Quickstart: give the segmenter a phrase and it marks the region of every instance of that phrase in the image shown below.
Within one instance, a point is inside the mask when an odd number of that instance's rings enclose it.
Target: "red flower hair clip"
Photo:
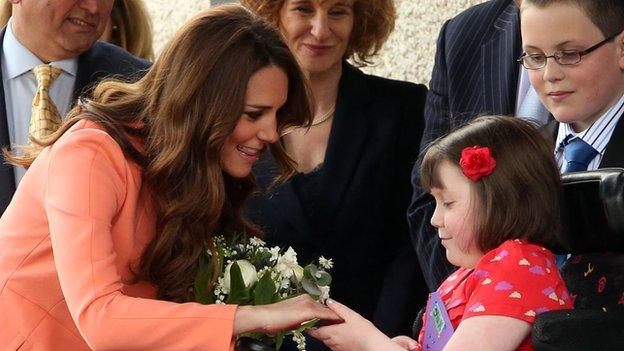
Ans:
[[[478,181],[481,177],[491,175],[496,166],[496,160],[491,155],[491,149],[488,147],[483,147],[476,145],[472,147],[467,147],[462,150],[461,156],[459,164],[464,175],[473,181]]]

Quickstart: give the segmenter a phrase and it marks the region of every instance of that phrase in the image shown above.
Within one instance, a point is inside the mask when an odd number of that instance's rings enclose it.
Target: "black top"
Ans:
[[[322,173],[322,163],[308,173],[297,173],[291,180],[295,192],[298,197],[305,214],[312,225],[318,222],[317,214],[318,194],[320,190],[320,184]]]

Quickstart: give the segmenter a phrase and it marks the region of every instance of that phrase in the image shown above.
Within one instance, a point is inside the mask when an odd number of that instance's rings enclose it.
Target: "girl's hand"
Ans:
[[[421,351],[421,345],[415,340],[409,337],[405,336],[398,336],[393,338],[392,337],[391,341],[397,344],[406,350],[411,351]]]
[[[248,332],[260,332],[272,334],[285,329],[294,329],[304,322],[314,319],[326,320],[332,322],[341,322],[342,320],[337,314],[322,304],[313,300],[309,295],[305,294],[269,305],[247,306],[239,306],[236,313],[234,324],[234,334],[237,335]]]
[[[332,300],[328,300],[327,306],[343,319],[344,323],[326,326],[307,332],[312,336],[320,340],[334,351],[377,351],[381,350],[388,351],[405,351],[405,349],[392,342],[389,338],[376,328],[374,327],[372,323],[345,306]]]

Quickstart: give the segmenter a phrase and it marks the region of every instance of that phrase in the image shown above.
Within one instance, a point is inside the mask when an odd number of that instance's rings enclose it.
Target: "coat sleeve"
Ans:
[[[392,102],[401,107],[399,112],[396,133],[392,136],[395,141],[393,153],[396,157],[394,164],[392,187],[386,190],[392,194],[391,201],[383,205],[392,208],[387,212],[392,213],[392,221],[388,222],[389,234],[395,244],[396,254],[388,264],[384,276],[383,284],[373,317],[373,322],[381,331],[390,336],[403,335],[410,335],[413,323],[427,296],[427,289],[413,245],[411,245],[405,213],[410,202],[411,189],[410,178],[412,167],[418,155],[423,128],[423,112],[427,90],[424,85],[406,84],[392,93],[398,97]]]
[[[430,224],[430,219],[433,213],[435,205],[432,197],[421,188],[420,181],[420,156],[412,171],[412,181],[413,193],[411,203],[408,209],[407,214],[410,231],[423,274],[430,291],[434,291],[445,278],[452,273],[455,269],[446,259],[445,253],[434,228]],[[420,154],[423,155],[430,142],[447,133],[450,129],[450,116],[448,99],[446,49],[446,30],[449,22],[445,22],[442,28],[438,40],[434,67],[425,105],[425,126],[422,138]]]
[[[123,285],[115,264],[116,253],[112,238],[111,225],[124,205],[125,195],[129,186],[127,182],[128,163],[119,146],[107,133],[97,129],[81,129],[66,135],[54,145],[48,165],[46,184],[46,208],[55,263],[63,294],[72,317],[85,341],[94,350],[112,349],[135,350],[228,350],[232,348],[233,324],[236,306],[226,305],[214,305],[206,306],[194,303],[181,304],[126,296],[122,292]],[[133,235],[133,233],[117,233],[117,235]]]

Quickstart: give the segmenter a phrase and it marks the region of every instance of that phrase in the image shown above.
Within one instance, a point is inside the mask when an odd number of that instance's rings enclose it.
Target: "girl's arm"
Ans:
[[[400,346],[389,338],[375,327],[372,323],[347,307],[339,303],[332,300],[328,300],[327,306],[343,319],[343,323],[336,324],[318,328],[309,332],[310,335],[320,340],[334,351],[406,351],[406,349]]]
[[[529,334],[531,330],[531,324],[521,320],[509,317],[487,315],[489,316],[477,316],[468,318],[462,321],[444,349],[445,351],[466,350],[480,350],[484,351],[493,350],[499,351],[512,350],[516,350],[521,343]]]

